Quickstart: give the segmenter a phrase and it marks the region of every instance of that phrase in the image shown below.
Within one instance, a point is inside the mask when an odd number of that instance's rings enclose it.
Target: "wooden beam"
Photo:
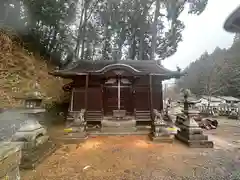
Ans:
[[[75,88],[72,88],[71,95],[70,109],[71,113],[73,110],[73,101]]]
[[[153,93],[152,88],[152,75],[149,75],[149,79],[150,93],[150,105],[151,113],[153,108],[153,104],[152,93]]]
[[[85,88],[85,108],[87,111],[88,97],[88,90],[89,78],[89,74],[86,75]]]
[[[102,113],[104,113],[104,85],[105,84],[101,83],[101,104],[102,108],[100,109],[102,109]]]

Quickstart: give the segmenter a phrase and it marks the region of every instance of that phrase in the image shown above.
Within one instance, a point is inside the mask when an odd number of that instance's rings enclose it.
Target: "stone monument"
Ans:
[[[21,143],[2,142],[0,144],[0,180],[20,180],[20,176],[19,167],[21,156]]]
[[[41,92],[41,90],[40,86],[36,81],[32,88],[32,91],[26,93],[24,99],[25,100],[24,103],[26,108],[32,108],[36,109],[37,108],[41,108],[43,97],[44,96]]]
[[[151,136],[149,137],[155,142],[173,142],[174,136],[168,130],[169,126],[165,120],[163,118],[162,114],[155,109],[153,110],[154,118],[153,125],[152,127],[153,131]]]
[[[204,135],[203,134],[203,130],[199,127],[198,123],[194,120],[194,118],[189,115],[189,111],[188,106],[189,108],[188,99],[189,93],[186,91],[184,91],[184,115],[181,115],[177,116],[176,125],[181,129],[177,131],[176,137],[177,139],[183,142],[189,146],[189,147],[196,148],[213,148],[213,142],[208,140],[208,136]]]
[[[47,135],[47,131],[37,120],[33,119],[28,119],[13,136],[12,138],[12,142],[22,142],[22,155],[20,167],[23,168],[30,169],[28,168],[33,168],[46,157],[52,153],[56,148],[55,144],[49,140],[49,136]]]
[[[67,136],[63,137],[63,139],[68,140],[76,140],[82,142],[80,141],[85,141],[88,137],[86,131],[87,123],[85,119],[85,114],[86,110],[85,109],[81,109],[80,112],[73,112],[72,114],[73,118],[72,122],[67,125],[66,129],[64,129],[65,132]]]

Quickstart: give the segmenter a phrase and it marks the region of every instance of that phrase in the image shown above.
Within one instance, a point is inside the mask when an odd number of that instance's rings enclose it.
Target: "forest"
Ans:
[[[61,90],[64,83],[61,79],[52,77],[47,73],[57,67],[64,68],[79,63],[83,60],[87,60],[91,61],[96,60],[126,59],[141,60],[162,60],[174,54],[177,50],[178,44],[182,39],[182,32],[184,29],[184,23],[180,20],[180,16],[183,11],[187,12],[192,15],[200,15],[206,8],[208,0],[109,0],[1,0],[0,3],[0,70],[0,95],[1,106],[14,106],[16,99],[15,97],[22,96],[33,89],[32,86],[37,82],[40,86],[40,91],[45,94],[44,98],[52,101],[61,100],[62,94]]]
[[[240,97],[240,39],[240,35],[236,34],[234,37],[233,42],[230,48],[226,49],[221,49],[218,47],[211,53],[205,52],[195,61],[193,62],[184,70],[187,74],[179,80],[177,80],[176,85],[176,89],[186,88],[190,89],[192,93],[196,95],[219,96],[223,95],[226,96]]]
[[[107,60],[117,56],[118,60],[126,58],[139,60],[158,59],[164,59],[176,52],[178,44],[182,39],[181,33],[184,28],[184,23],[178,19],[183,10],[187,11],[191,14],[199,15],[203,12],[207,4],[208,0],[169,0],[167,1],[159,0],[84,0],[4,0],[0,2],[2,23],[5,27],[11,27],[20,34],[26,45],[30,42],[32,44],[28,48],[32,51],[39,50],[41,54],[47,57],[51,57],[52,61],[60,65],[66,65],[72,61],[85,60],[98,60],[100,59]]]

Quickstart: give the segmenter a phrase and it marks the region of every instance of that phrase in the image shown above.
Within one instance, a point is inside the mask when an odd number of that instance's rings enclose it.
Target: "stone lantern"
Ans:
[[[26,95],[25,102],[24,104],[26,108],[40,108],[42,104],[42,96],[40,92],[36,91],[32,92],[31,92]]]
[[[25,94],[24,103],[25,107],[29,109],[40,109],[42,105],[43,95],[40,91],[40,85],[36,82],[33,87],[33,91],[31,91]]]
[[[176,135],[176,138],[181,141],[188,145],[189,147],[198,148],[213,148],[213,142],[208,140],[208,136],[204,135],[203,136],[203,131],[199,126],[198,124],[190,114],[191,114],[191,111],[189,111],[189,104],[188,99],[189,93],[185,90],[183,94],[184,98],[184,115],[181,115],[177,116],[176,124],[180,129]]]
[[[32,118],[28,118],[25,123],[23,123],[19,129],[17,131],[12,137],[11,141],[14,142],[21,142],[22,144],[22,154],[20,167],[23,168],[30,169],[35,168],[36,165],[53,152],[56,148],[55,144],[49,139],[46,128],[41,125],[36,119]]]

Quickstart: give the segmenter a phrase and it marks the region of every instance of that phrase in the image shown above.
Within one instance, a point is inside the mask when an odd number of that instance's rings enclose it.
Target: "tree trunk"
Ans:
[[[157,24],[158,18],[160,14],[160,0],[156,0],[156,6],[154,18],[152,29],[152,36],[151,47],[151,51],[150,60],[154,60],[155,52],[156,48],[156,44],[157,30]]]
[[[134,34],[134,38],[132,42],[131,49],[130,59],[134,60],[134,59],[136,55],[136,47],[137,49],[135,36]]]
[[[138,59],[140,60],[144,60],[144,47],[145,35],[146,31],[145,24],[146,26],[145,22],[147,13],[149,9],[149,6],[146,5],[144,8],[143,14],[140,19],[141,19],[142,25],[141,23],[140,30],[140,38],[139,51],[138,56],[139,54]],[[151,7],[151,4],[150,5]]]
[[[82,4],[82,10],[81,14],[80,19],[78,30],[77,40],[75,50],[74,52],[76,58],[77,57],[79,56],[80,47],[81,39],[82,25],[84,13],[84,7]]]
[[[83,60],[84,56],[84,54],[85,50],[84,52],[85,46],[85,40],[86,36],[85,38],[86,31],[87,19],[87,12],[88,6],[87,8],[87,3],[85,3],[84,10],[85,8],[84,17],[84,23],[82,29],[82,39],[81,54],[81,60]]]

